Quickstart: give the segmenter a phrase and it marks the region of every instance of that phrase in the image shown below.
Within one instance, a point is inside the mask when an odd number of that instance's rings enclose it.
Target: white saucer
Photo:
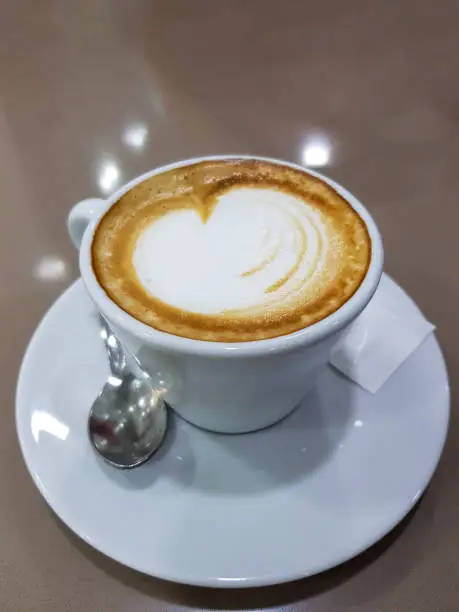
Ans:
[[[368,394],[331,369],[325,372],[316,393],[280,424],[253,434],[227,436],[204,432],[175,417],[168,438],[158,455],[144,466],[128,472],[117,471],[101,462],[92,451],[85,433],[88,408],[107,375],[106,361],[89,300],[80,280],[66,291],[43,319],[28,348],[19,377],[16,412],[18,434],[25,462],[39,491],[61,519],[86,542],[121,563],[148,574],[178,582],[217,587],[267,585],[317,573],[353,557],[385,535],[408,513],[428,484],[442,452],[449,420],[449,389],[445,365],[436,339],[432,334],[375,395]],[[391,281],[384,283],[384,291],[399,293],[403,290]],[[413,312],[418,307],[403,293]]]

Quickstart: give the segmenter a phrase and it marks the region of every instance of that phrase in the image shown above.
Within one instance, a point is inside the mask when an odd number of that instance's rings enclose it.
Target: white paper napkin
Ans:
[[[330,359],[330,363],[349,378],[371,393],[375,393],[408,357],[436,327],[428,322],[406,294],[387,276],[383,275],[377,291],[371,302],[354,323],[335,348]]]

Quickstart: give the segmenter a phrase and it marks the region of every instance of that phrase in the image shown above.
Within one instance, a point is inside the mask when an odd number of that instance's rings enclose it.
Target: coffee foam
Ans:
[[[329,239],[321,216],[308,207],[297,197],[267,188],[255,188],[239,187],[225,193],[218,198],[211,216],[204,224],[198,213],[192,210],[177,211],[165,216],[145,229],[136,242],[133,259],[134,268],[141,283],[148,292],[176,308],[203,314],[216,314],[230,310],[239,312],[249,309],[253,312],[269,307],[282,310],[285,303],[297,298],[311,283],[315,286],[323,283]],[[175,240],[181,249],[171,250],[170,246]]]
[[[354,210],[328,185],[306,173],[263,162],[231,160],[220,162],[205,162],[152,177],[126,194],[113,206],[100,223],[93,242],[93,266],[100,283],[115,302],[138,319],[160,330],[192,338],[217,341],[247,341],[282,335],[309,325],[325,317],[345,302],[359,286],[367,270],[371,253],[370,242],[364,223]]]

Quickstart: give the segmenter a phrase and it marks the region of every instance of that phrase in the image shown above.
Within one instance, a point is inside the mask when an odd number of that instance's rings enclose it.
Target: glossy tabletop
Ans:
[[[456,0],[324,0],[315,3],[310,0],[131,0],[0,0],[0,164],[1,394],[3,419],[0,431],[0,606],[1,612],[101,610],[137,612],[158,609],[235,609],[272,608],[309,611],[426,612],[459,610],[459,478],[459,431],[455,382],[459,368],[459,283],[457,279],[459,210],[459,10]],[[445,452],[430,487],[416,509],[394,532],[360,557],[330,572],[295,583],[247,591],[214,591],[170,584],[129,571],[83,544],[53,515],[35,489],[23,463],[14,430],[14,396],[17,373],[26,344],[44,312],[78,274],[76,256],[65,231],[68,208],[83,197],[108,195],[124,182],[159,164],[200,154],[252,153],[283,158],[315,167],[347,186],[369,207],[381,229],[386,247],[386,270],[410,293],[438,329],[452,381],[453,401],[451,426]]]

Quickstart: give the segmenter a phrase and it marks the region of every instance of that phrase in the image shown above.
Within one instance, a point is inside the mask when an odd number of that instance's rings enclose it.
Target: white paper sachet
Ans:
[[[330,363],[349,378],[367,391],[375,393],[435,328],[412,303],[405,293],[387,276],[383,275],[377,291],[371,302],[354,323],[332,352]]]

